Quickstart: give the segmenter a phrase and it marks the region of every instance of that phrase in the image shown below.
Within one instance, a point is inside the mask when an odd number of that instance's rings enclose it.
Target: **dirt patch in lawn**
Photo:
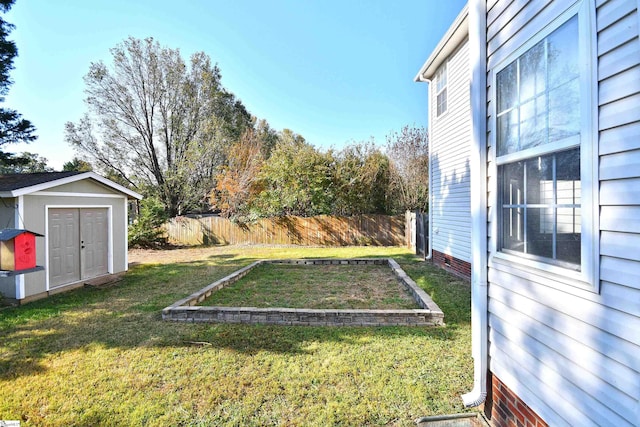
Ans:
[[[170,247],[162,250],[146,249],[129,249],[128,254],[128,260],[131,265],[142,264],[166,264],[188,262],[196,260],[202,260],[214,256],[228,253],[230,247],[187,247],[183,248],[177,247]]]
[[[206,306],[282,307],[321,309],[404,309],[419,308],[416,302],[407,292],[387,266],[379,265],[294,265],[262,264],[252,270],[243,278],[231,286],[221,289],[199,304]]]

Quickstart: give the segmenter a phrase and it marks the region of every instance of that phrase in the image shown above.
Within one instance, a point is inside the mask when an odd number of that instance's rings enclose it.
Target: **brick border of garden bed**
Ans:
[[[162,319],[169,321],[204,323],[252,323],[286,325],[326,326],[435,326],[444,324],[444,313],[425,291],[420,288],[404,271],[396,261],[390,258],[360,258],[358,259],[301,259],[279,260],[259,260],[205,287],[189,296],[178,301],[162,310]],[[387,309],[383,310],[369,309],[310,309],[202,306],[196,306],[216,291],[233,284],[243,277],[254,268],[264,263],[306,265],[388,265],[399,281],[407,290],[421,309]]]

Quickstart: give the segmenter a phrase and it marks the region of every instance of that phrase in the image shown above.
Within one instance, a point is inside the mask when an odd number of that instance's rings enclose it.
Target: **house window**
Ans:
[[[569,150],[540,156],[533,158],[506,164],[500,167],[503,185],[501,192],[502,196],[503,235],[502,250],[522,253],[578,268],[581,263],[581,210],[580,148],[574,148]]]
[[[498,250],[503,253],[517,255],[518,259],[526,259],[580,272],[590,268],[589,253],[594,244],[585,237],[584,229],[592,222],[590,213],[592,198],[589,193],[593,177],[586,176],[592,169],[589,163],[593,157],[589,114],[591,102],[590,85],[591,74],[582,57],[590,53],[588,32],[582,33],[586,21],[575,11],[552,29],[541,33],[501,67],[496,68],[495,79],[496,110],[495,115],[496,143],[496,158],[498,177],[499,229]],[[589,273],[580,277],[588,278]]]
[[[446,63],[440,67],[435,76],[436,96],[436,117],[442,115],[447,109],[447,68]]]

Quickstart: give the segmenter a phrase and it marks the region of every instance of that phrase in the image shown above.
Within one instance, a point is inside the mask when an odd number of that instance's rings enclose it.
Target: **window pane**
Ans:
[[[542,156],[526,161],[527,192],[526,199],[528,204],[554,204],[553,166],[553,156]]]
[[[580,148],[570,150],[556,154],[557,172],[557,204],[569,204],[580,205],[581,201],[580,160]]]
[[[545,57],[545,52],[544,41],[541,41],[521,56],[519,60],[520,64],[520,93],[519,98],[521,103],[525,102],[545,91],[546,86]]]
[[[515,61],[509,65],[497,74],[496,81],[497,79],[497,102],[498,114],[510,108],[515,107],[518,99],[517,84],[517,61]]]
[[[541,145],[547,143],[547,113],[546,96],[544,93],[539,96],[528,101],[521,106],[520,113],[520,149],[524,149]]]
[[[565,234],[580,235],[581,231],[580,207],[575,207],[571,208],[557,208],[557,231],[558,235]],[[561,254],[560,250],[558,254]]]
[[[502,213],[503,217],[503,249],[506,249],[519,252],[524,252],[524,208],[504,208]]]
[[[581,192],[580,169],[580,148],[564,151],[500,166],[498,172],[503,186],[500,193],[502,222],[502,248],[562,262],[580,265],[581,219],[580,214]]]
[[[558,208],[558,215],[557,248],[557,258],[558,260],[580,265],[581,259],[581,242],[580,207],[576,208]]]
[[[497,148],[499,156],[519,151],[518,136],[519,127],[518,110],[512,110],[509,112],[504,114],[497,119],[498,131],[498,144]]]
[[[517,59],[498,72],[496,76],[497,136],[497,146],[498,156],[514,153],[518,151],[578,136],[580,131],[580,96],[578,50],[578,19],[574,17],[524,53]]]
[[[553,258],[553,208],[527,208],[527,246],[527,253],[547,258]]]
[[[436,92],[440,92],[445,86],[446,88],[447,80],[446,65],[445,63],[438,71],[436,75]]]
[[[501,196],[504,205],[511,205],[503,209],[503,248],[516,251],[524,252],[524,208],[512,205],[519,205],[524,206],[524,162],[517,162],[500,167],[503,178],[503,187]]]
[[[581,208],[580,148],[570,150],[556,154],[556,178],[557,198],[556,243],[556,259],[574,264],[580,265],[581,259]]]
[[[437,116],[441,115],[443,113],[447,110],[447,89],[445,88],[444,90],[437,95]]]
[[[578,18],[576,16],[564,24],[548,36],[548,63],[549,85],[552,89],[573,79],[577,79],[579,75],[579,67],[577,42],[578,38]]]
[[[579,81],[577,78],[557,87],[549,92],[549,142],[553,142],[565,139],[572,136],[578,135],[580,131],[580,104]]]

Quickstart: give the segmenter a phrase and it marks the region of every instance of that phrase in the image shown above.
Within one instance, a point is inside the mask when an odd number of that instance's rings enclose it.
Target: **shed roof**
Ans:
[[[101,176],[94,172],[83,172],[71,171],[69,172],[45,172],[21,174],[14,174],[0,175],[0,197],[15,197],[43,190],[57,186],[87,179],[94,180],[123,194],[132,199],[142,199],[142,195],[110,180]]]
[[[71,172],[49,172],[33,173],[0,175],[0,192],[17,190],[23,188],[45,183],[53,181],[82,173],[82,172],[73,171]]]

